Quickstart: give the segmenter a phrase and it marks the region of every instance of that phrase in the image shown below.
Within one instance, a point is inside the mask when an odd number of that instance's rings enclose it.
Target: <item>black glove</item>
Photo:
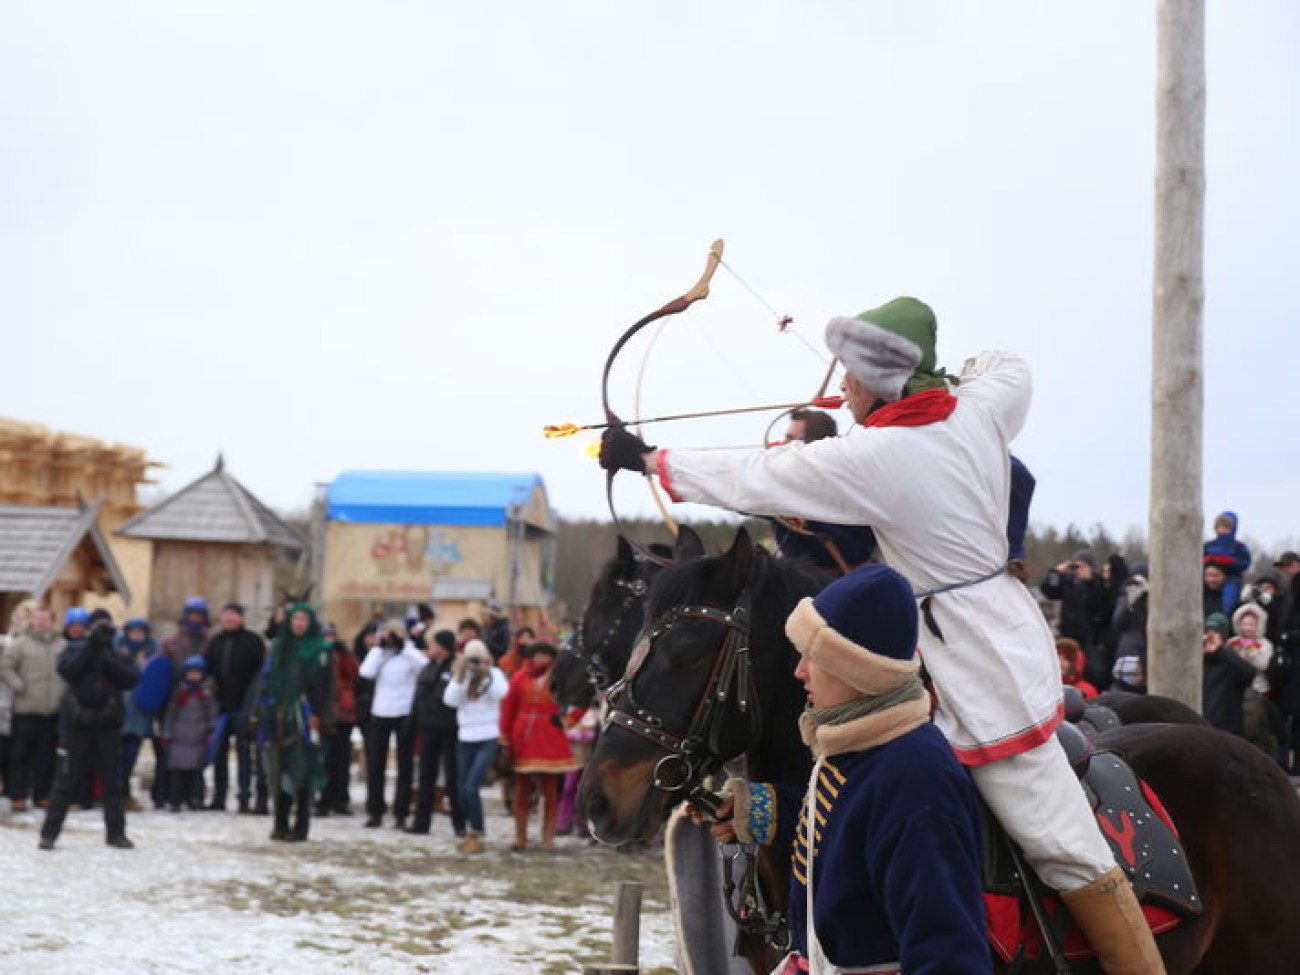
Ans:
[[[656,448],[647,445],[643,440],[620,425],[607,428],[602,435],[599,459],[600,466],[606,471],[627,470],[642,474],[646,473],[643,454]]]

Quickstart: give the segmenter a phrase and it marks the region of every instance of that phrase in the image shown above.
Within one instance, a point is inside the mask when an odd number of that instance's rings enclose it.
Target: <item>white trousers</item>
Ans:
[[[1045,884],[1059,892],[1068,893],[1084,887],[1115,867],[1116,861],[1097,824],[1094,814],[1061,746],[1054,737],[1036,748],[1012,757],[969,769],[981,796]]]

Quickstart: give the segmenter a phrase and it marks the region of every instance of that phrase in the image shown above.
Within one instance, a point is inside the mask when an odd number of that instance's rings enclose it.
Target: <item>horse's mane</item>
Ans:
[[[782,606],[787,611],[804,596],[814,594],[825,586],[824,576],[800,560],[777,558],[764,548],[755,545],[753,552],[754,567],[762,573],[761,595],[755,593],[754,608],[756,617],[763,618],[767,612]],[[720,555],[688,561],[659,573],[651,589],[647,605],[647,619],[652,619],[671,607],[698,601],[712,588],[711,577],[726,556]]]

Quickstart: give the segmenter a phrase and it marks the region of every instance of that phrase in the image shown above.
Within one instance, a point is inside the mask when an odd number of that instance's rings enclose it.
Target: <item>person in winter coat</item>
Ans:
[[[229,789],[229,755],[231,739],[235,741],[238,805],[241,813],[249,812],[254,776],[250,739],[245,732],[247,721],[245,707],[249,689],[263,669],[266,651],[262,638],[245,626],[245,611],[242,605],[232,602],[225,605],[220,615],[221,629],[209,641],[204,654],[209,675],[214,685],[221,714],[213,761],[213,794],[209,809],[224,810]],[[260,796],[266,793],[266,784],[259,781],[257,790]]]
[[[483,610],[482,619],[483,625],[481,639],[487,646],[495,661],[499,662],[511,647],[511,627],[505,610],[497,600],[489,600]]]
[[[1228,616],[1235,610],[1236,605],[1235,600],[1230,606],[1225,595],[1225,587],[1228,582],[1228,577],[1221,567],[1210,564],[1203,568],[1202,613],[1207,617],[1216,613]]]
[[[316,815],[351,815],[350,794],[350,772],[352,756],[352,731],[357,726],[358,714],[357,686],[360,662],[357,656],[347,645],[337,638],[337,630],[330,627],[325,633],[330,642],[332,676],[334,691],[333,719],[328,730],[326,746],[326,783],[316,807]]]
[[[519,670],[524,667],[530,652],[529,647],[536,639],[536,634],[531,627],[524,626],[515,631],[510,650],[496,663],[508,677],[512,677]]]
[[[1101,566],[1101,594],[1093,621],[1093,646],[1085,676],[1100,692],[1110,686],[1116,655],[1117,634],[1114,629],[1115,610],[1122,593],[1123,584],[1131,575],[1126,559],[1118,552],[1113,552]]]
[[[1274,642],[1276,697],[1288,724],[1286,737],[1292,744],[1292,754],[1288,769],[1292,774],[1300,773],[1300,555],[1293,551],[1286,551],[1274,563],[1274,568],[1279,574],[1279,591],[1274,603],[1276,608],[1270,610],[1270,617],[1276,614],[1276,624],[1271,628],[1276,635]]]
[[[201,784],[195,781],[201,777],[210,738],[216,730],[220,712],[217,692],[207,676],[207,664],[204,657],[195,654],[184,663],[180,681],[167,708],[162,733],[166,748],[170,794],[169,805],[172,812],[180,812],[183,804],[192,809],[201,808],[196,796],[201,795]]]
[[[981,816],[976,790],[944,737],[930,719],[930,702],[921,680],[916,655],[918,615],[910,583],[885,565],[870,565],[854,571],[796,607],[785,630],[801,656],[795,674],[808,690],[809,704],[798,726],[816,761],[806,788],[733,778],[722,789],[727,799],[712,832],[722,842],[756,843],[790,851],[792,870],[788,903],[792,950],[777,973],[844,971],[989,973],[991,965],[980,880]]]
[[[405,826],[411,805],[414,761],[414,730],[409,718],[415,691],[416,678],[427,662],[407,634],[405,621],[393,618],[385,626],[378,644],[369,651],[359,670],[360,676],[375,681],[370,730],[367,740],[367,818],[363,826],[378,829],[388,808],[385,801],[385,786],[390,742],[395,736],[397,748],[397,783],[392,809],[397,829]]]
[[[67,685],[58,670],[58,662],[66,646],[65,639],[55,631],[53,611],[42,606],[33,613],[31,631],[11,637],[0,656],[0,679],[14,692],[9,762],[6,783],[14,812],[26,809],[29,798],[39,807],[47,807],[54,778],[59,707]]]
[[[1221,590],[1221,605],[1206,608],[1211,612],[1217,611],[1229,616],[1235,609],[1240,598],[1245,573],[1249,570],[1252,560],[1250,548],[1237,539],[1238,519],[1234,512],[1224,511],[1217,516],[1214,523],[1215,537],[1203,545],[1203,567],[1215,566],[1222,571],[1224,578]]]
[[[123,693],[124,717],[122,729],[122,774],[125,811],[136,812],[144,808],[132,794],[131,781],[143,742],[148,739],[152,744],[156,775],[162,771],[162,753],[156,731],[155,718],[158,711],[145,711],[136,696],[141,683],[137,683],[136,687]],[[138,617],[127,620],[117,641],[117,649],[127,656],[141,674],[141,680],[150,660],[159,653],[158,643],[151,636],[151,627],[147,620]]]
[[[108,845],[129,850],[134,844],[126,837],[124,804],[121,783],[121,728],[123,717],[122,693],[134,686],[140,675],[128,656],[115,648],[115,632],[110,622],[100,622],[85,636],[84,629],[89,616],[84,609],[73,609],[68,612],[66,645],[58,660],[58,672],[67,684],[66,699],[69,718],[65,745],[67,758],[61,763],[40,835],[39,849],[52,851],[74,796],[88,790],[93,776],[100,775],[103,785],[103,811]]]
[[[290,842],[306,841],[309,832],[312,792],[325,783],[320,743],[320,730],[331,718],[332,694],[329,645],[323,640],[314,610],[306,603],[295,603],[287,615],[286,623],[278,627],[264,671],[256,712],[256,738],[263,751],[268,784],[274,798],[274,821],[271,840]]]
[[[1263,636],[1267,623],[1267,613],[1258,603],[1242,603],[1232,616],[1233,635],[1227,642],[1227,647],[1252,665],[1256,673],[1243,699],[1243,736],[1271,757],[1279,757],[1279,738],[1286,735],[1281,713],[1272,702],[1269,670],[1274,655],[1272,643]]]
[[[192,596],[186,600],[182,610],[177,631],[161,642],[161,650],[170,658],[178,679],[185,661],[195,655],[204,655],[207,646],[210,623],[209,607],[206,599],[201,596]]]
[[[490,652],[482,641],[471,638],[453,662],[451,681],[444,694],[444,703],[457,710],[458,732],[457,759],[460,776],[458,791],[468,826],[466,837],[456,846],[463,853],[480,853],[484,851],[485,822],[480,791],[484,780],[496,757],[499,745],[501,703],[509,688],[503,671],[494,666]]]
[[[1094,637],[1094,620],[1105,597],[1101,580],[1098,574],[1096,557],[1090,550],[1083,550],[1076,553],[1073,558],[1061,563],[1047,573],[1039,588],[1046,598],[1060,600],[1059,635],[1074,640],[1087,655],[1091,655]]]
[[[1063,637],[1057,640],[1056,647],[1061,673],[1062,683],[1066,686],[1073,687],[1079,691],[1086,700],[1098,695],[1097,688],[1084,678],[1086,663],[1084,653],[1075,640]]]
[[[1130,576],[1125,581],[1116,605],[1112,624],[1116,645],[1112,689],[1136,693],[1146,693],[1146,679],[1148,591],[1147,565],[1141,562],[1135,562]]]
[[[13,704],[14,696],[13,690],[4,680],[0,678],[0,782],[4,787],[2,794],[8,794],[8,769],[10,738],[12,730]],[[9,642],[31,631],[35,613],[39,605],[35,600],[28,599],[20,601],[11,615],[8,632],[0,638],[0,661]]]
[[[466,825],[458,788],[459,768],[457,762],[457,711],[444,703],[445,692],[450,683],[455,643],[454,634],[447,629],[432,634],[425,651],[429,661],[418,676],[412,710],[412,719],[419,742],[418,792],[413,824],[406,831],[415,834],[429,834],[435,805],[438,770],[443,769],[444,790],[455,836],[459,839],[465,837]]]
[[[1244,695],[1256,674],[1254,667],[1227,647],[1230,625],[1228,618],[1220,613],[1215,613],[1206,618],[1203,640],[1203,716],[1217,729],[1244,737],[1243,710]]]
[[[516,837],[512,849],[518,851],[526,849],[532,793],[535,788],[542,797],[543,815],[540,848],[548,851],[554,849],[560,783],[564,774],[576,770],[578,766],[565,733],[559,709],[550,691],[550,673],[557,656],[556,647],[548,642],[536,641],[531,646],[527,666],[512,677],[501,708],[501,743],[509,751],[515,782],[511,808],[515,819]]]

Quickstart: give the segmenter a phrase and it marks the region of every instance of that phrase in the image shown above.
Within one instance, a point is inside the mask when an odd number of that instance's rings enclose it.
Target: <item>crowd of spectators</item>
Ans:
[[[439,628],[429,606],[407,619],[372,619],[349,645],[305,603],[283,605],[260,633],[248,627],[242,605],[225,604],[213,629],[208,600],[195,595],[182,606],[175,632],[159,643],[148,620],[132,617],[118,626],[105,610],[69,609],[59,628],[50,609],[29,601],[17,607],[0,651],[0,775],[11,813],[34,813],[41,821],[40,848],[53,850],[69,807],[103,805],[108,844],[130,849],[125,816],[150,809],[171,814],[227,811],[232,794],[239,815],[273,817],[271,839],[288,842],[307,840],[313,816],[351,816],[353,784],[365,787],[363,828],[394,827],[419,836],[434,832],[435,815],[446,815],[457,850],[471,855],[488,849],[482,790],[493,775],[503,780],[503,797],[516,820],[516,835],[500,839],[516,850],[527,849],[529,813],[540,800],[542,823],[539,848],[552,850],[567,798],[566,830],[573,830],[572,797],[580,764],[575,752],[595,734],[592,713],[560,710],[548,690],[556,646],[524,626],[513,633],[502,607],[490,603],[481,619],[464,618],[455,631]],[[153,754],[151,766],[138,762],[146,742]]]
[[[1203,660],[1203,715],[1216,727],[1246,738],[1278,761],[1289,773],[1300,774],[1300,587],[1300,554],[1285,551],[1264,570],[1252,573],[1253,557],[1248,546],[1237,538],[1238,520],[1234,512],[1222,512],[1214,521],[1214,537],[1204,544],[1202,568]],[[1048,571],[1038,587],[1044,598],[1058,602],[1056,626],[1063,683],[1076,686],[1087,698],[1108,690],[1140,694],[1147,693],[1147,636],[1149,573],[1146,561],[1127,562],[1117,553],[1100,562],[1092,551],[1083,550]]]

